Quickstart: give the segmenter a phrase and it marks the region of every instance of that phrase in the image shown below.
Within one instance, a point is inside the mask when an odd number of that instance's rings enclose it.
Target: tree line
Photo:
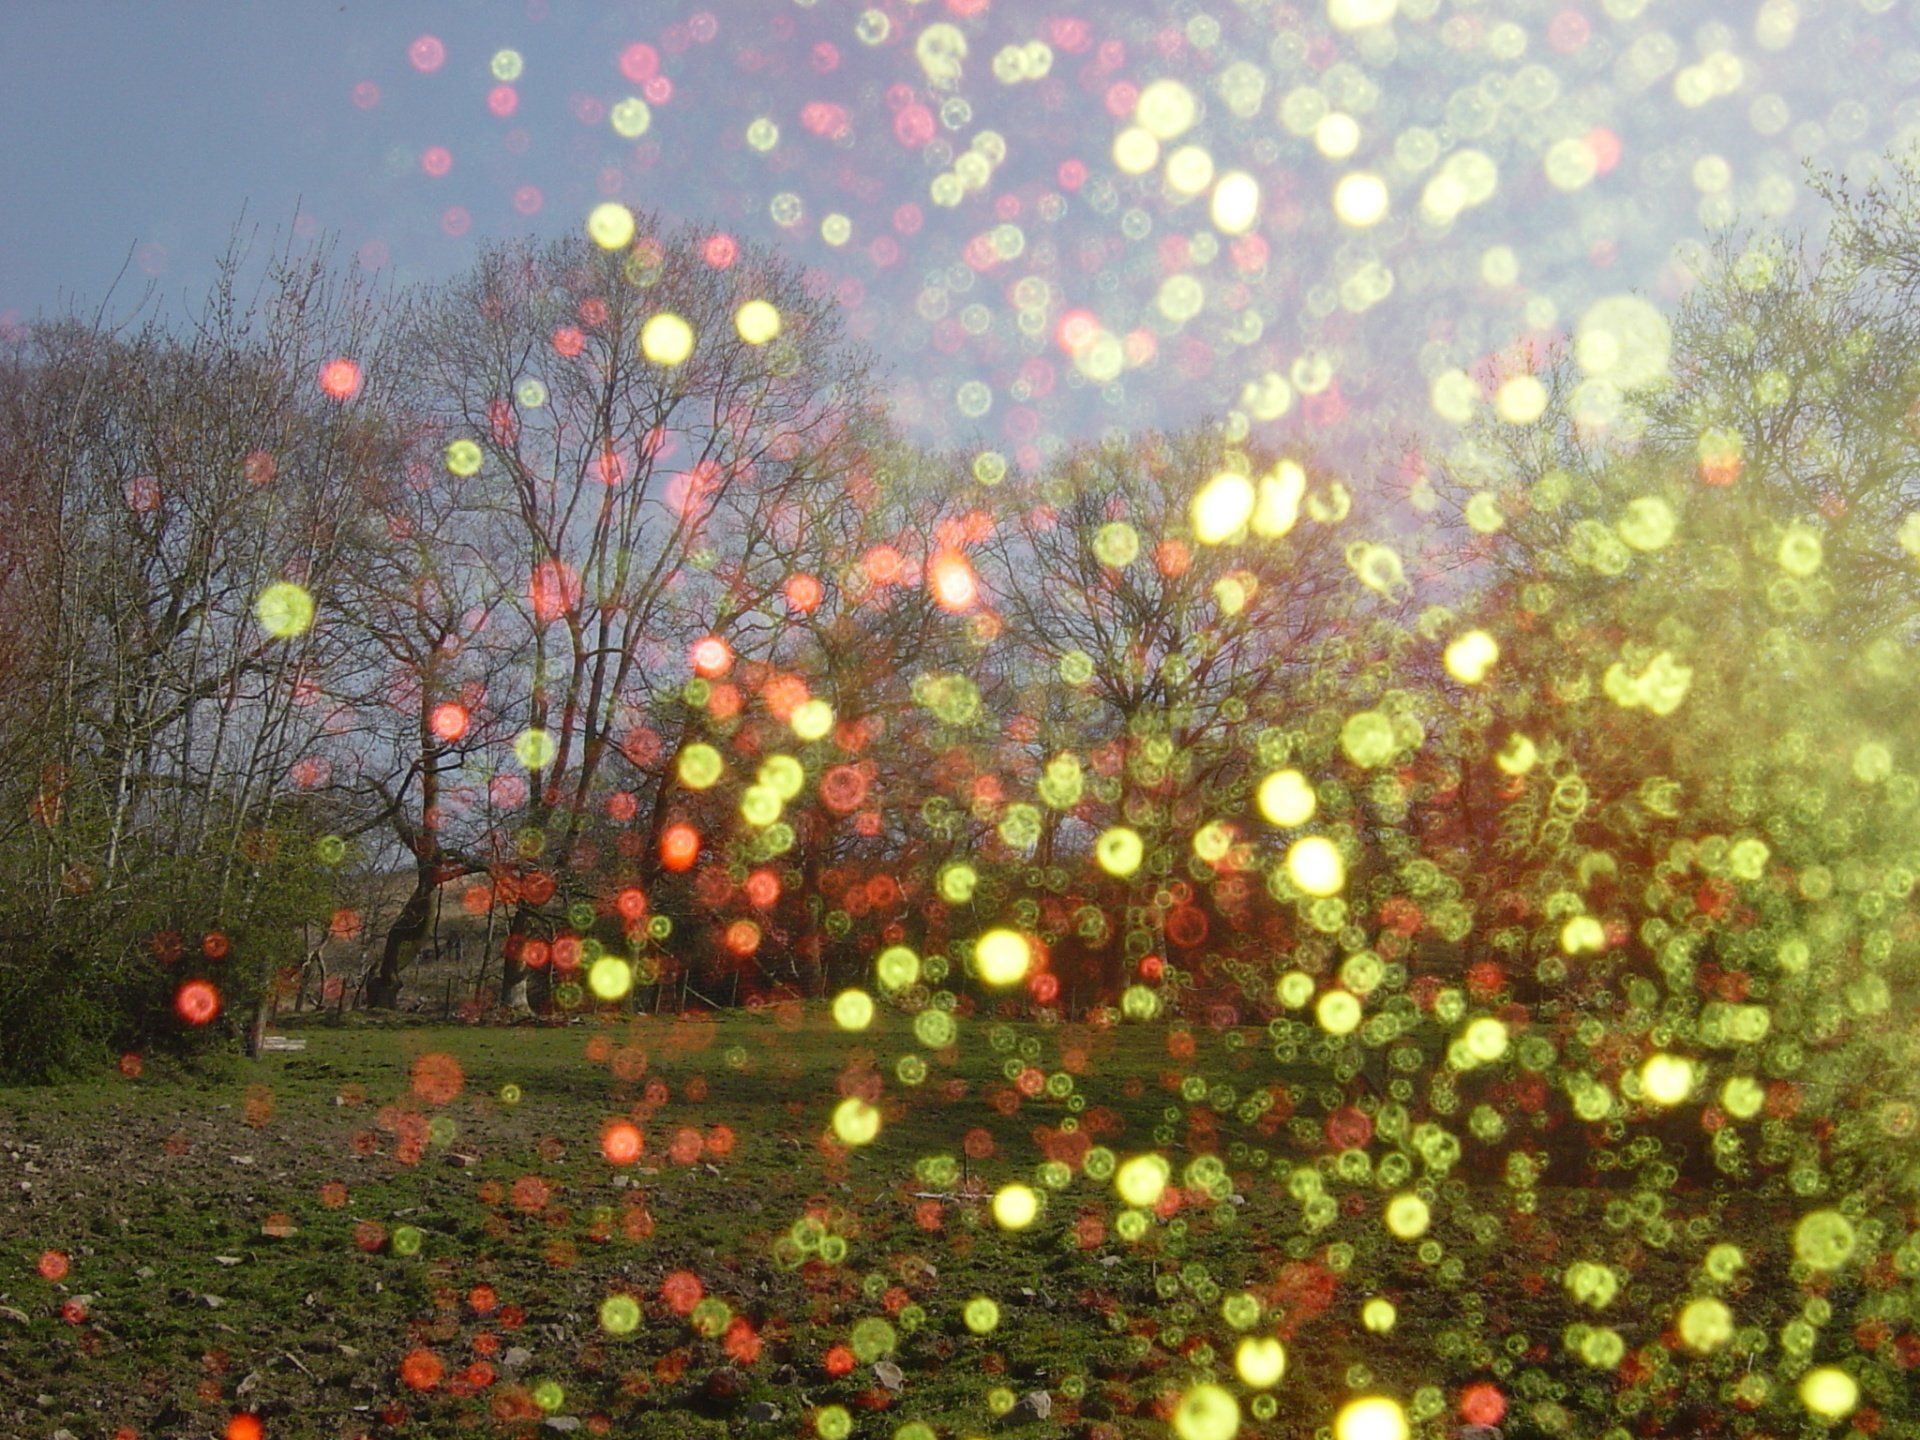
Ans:
[[[1243,418],[1068,447],[1030,476],[991,453],[928,453],[891,424],[878,375],[825,291],[778,255],[647,220],[617,249],[584,238],[490,244],[454,279],[394,295],[316,250],[232,254],[185,322],[65,317],[25,326],[0,360],[0,943],[0,1038],[7,1070],[27,1073],[260,1024],[325,936],[360,949],[366,1002],[394,1006],[446,896],[499,937],[494,1005],[558,1013],[698,996],[727,1005],[879,988],[915,1009],[981,1005],[1267,1023],[1279,1046],[1385,1061],[1421,1006],[1501,1004],[1567,1033],[1623,1006],[1741,1043],[1755,1005],[1895,1058],[1910,1044],[1885,1022],[1913,967],[1920,786],[1913,753],[1920,440],[1920,210],[1909,172],[1857,194],[1828,186],[1837,224],[1821,254],[1764,235],[1719,241],[1677,310],[1634,309],[1549,354],[1496,357],[1474,383],[1478,411],[1449,442],[1389,434],[1357,470],[1257,436]],[[1011,984],[975,951],[988,931],[1021,937]],[[1383,1006],[1349,1031],[1318,1001],[1332,990]]]

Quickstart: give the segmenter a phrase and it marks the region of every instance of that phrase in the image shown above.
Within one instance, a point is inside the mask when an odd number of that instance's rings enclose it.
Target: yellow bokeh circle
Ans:
[[[650,317],[643,325],[640,336],[640,346],[643,356],[652,363],[666,367],[679,366],[690,357],[694,344],[694,331],[684,318],[670,312],[663,312]]]
[[[735,315],[736,330],[742,340],[751,345],[764,345],[778,337],[782,329],[782,319],[777,307],[763,299],[753,299],[740,306]]]
[[[1350,1401],[1337,1415],[1334,1426],[1335,1440],[1408,1440],[1409,1426],[1405,1411],[1398,1403],[1387,1397],[1369,1396]]]
[[[1023,1230],[1031,1226],[1037,1217],[1039,1208],[1039,1196],[1030,1186],[1015,1182],[1001,1187],[994,1195],[991,1208],[996,1223],[1006,1230]]]
[[[975,962],[982,980],[989,985],[1003,987],[1016,984],[1026,977],[1032,962],[1031,944],[1025,937],[1011,929],[997,928],[980,935],[975,947]]]

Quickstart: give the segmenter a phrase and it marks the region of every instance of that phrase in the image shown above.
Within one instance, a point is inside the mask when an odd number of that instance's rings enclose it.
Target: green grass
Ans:
[[[219,1434],[236,1410],[258,1411],[273,1436],[353,1434],[382,1427],[403,1406],[416,1430],[439,1434],[465,1415],[513,1408],[542,1379],[564,1387],[559,1416],[618,1417],[619,1433],[682,1433],[693,1416],[739,1427],[777,1407],[764,1432],[784,1435],[818,1405],[887,1401],[888,1415],[980,1420],[996,1356],[1019,1394],[1100,1364],[1123,1369],[1120,1341],[1076,1305],[1075,1287],[1108,1269],[1064,1261],[1058,1244],[1001,1241],[975,1201],[938,1201],[940,1233],[918,1228],[912,1161],[936,1150],[959,1156],[968,1129],[992,1131],[1000,1154],[969,1169],[1000,1179],[1031,1168],[1033,1115],[1002,1117],[977,1098],[996,1056],[938,1071],[928,1087],[963,1077],[973,1093],[959,1101],[928,1088],[865,1149],[830,1158],[819,1145],[842,1072],[910,1037],[872,1032],[853,1041],[813,1014],[796,1030],[750,1015],[715,1022],[644,1021],[632,1028],[304,1028],[308,1049],[219,1065],[210,1073],[110,1075],[59,1089],[0,1091],[1,1226],[7,1238],[0,1302],[25,1319],[0,1318],[0,1434]],[[836,1378],[821,1363],[858,1318],[887,1315],[885,1298],[862,1294],[870,1273],[906,1289],[930,1317],[892,1356],[907,1375],[894,1394],[866,1367]],[[685,1269],[762,1331],[761,1359],[740,1365],[659,1298],[662,1279]],[[774,1244],[811,1206],[829,1213],[851,1249],[844,1263],[803,1272],[775,1261]],[[644,1104],[649,1083],[667,1090],[644,1124],[648,1149],[632,1167],[611,1166],[599,1151],[602,1124]],[[411,1066],[425,1054],[454,1056],[464,1077],[457,1097],[434,1105],[411,1093]],[[641,1298],[645,1321],[632,1336],[610,1338],[597,1323],[601,1300],[622,1289]],[[990,1343],[965,1332],[957,1308],[975,1292],[998,1296],[1007,1317]],[[731,1152],[684,1163],[665,1153],[681,1129],[709,1137],[719,1125],[734,1132]],[[646,1051],[645,1075],[628,1081],[587,1057],[593,1039]],[[401,1382],[403,1357],[423,1348],[441,1357],[447,1378],[425,1393]],[[447,1382],[475,1360],[493,1364],[496,1379],[464,1396]],[[452,1122],[410,1157],[396,1125]],[[71,1270],[56,1284],[35,1273],[43,1251],[68,1255]],[[396,1254],[392,1234],[404,1225],[422,1232],[417,1254]],[[639,1204],[652,1223],[641,1239],[625,1219]],[[498,1297],[491,1314],[472,1303],[480,1285]],[[292,1223],[295,1235],[262,1233],[275,1218]],[[83,1296],[84,1321],[60,1313]]]
[[[846,1405],[863,1437],[922,1419],[946,1435],[1168,1434],[1157,1407],[1199,1376],[1231,1374],[1221,1296],[1250,1286],[1291,1344],[1278,1422],[1307,1435],[1359,1378],[1402,1393],[1529,1364],[1559,1365],[1565,1294],[1515,1283],[1521,1268],[1551,1276],[1577,1252],[1617,1256],[1633,1275],[1621,1303],[1654,1317],[1628,1333],[1635,1345],[1656,1335],[1699,1247],[1648,1248],[1631,1228],[1601,1223],[1602,1194],[1549,1192],[1538,1226],[1518,1220],[1500,1176],[1469,1162],[1442,1226],[1465,1271],[1446,1283],[1391,1241],[1363,1251],[1329,1297],[1300,1286],[1332,1234],[1305,1235],[1298,1202],[1274,1173],[1326,1151],[1287,1127],[1219,1123],[1235,1198],[1193,1210],[1129,1245],[1111,1232],[1112,1190],[1078,1176],[1027,1233],[1001,1233],[986,1210],[992,1186],[1036,1177],[1037,1131],[1071,1115],[1064,1100],[1040,1097],[1004,1114],[1005,1062],[1024,1045],[1048,1072],[1071,1060],[1101,1142],[1121,1153],[1163,1147],[1180,1162],[1208,1140],[1167,1082],[1198,1073],[1240,1096],[1279,1077],[1264,1049],[1213,1034],[1176,1062],[1158,1026],[1110,1032],[1006,1026],[997,1051],[976,1018],[916,1087],[895,1078],[897,1057],[919,1052],[903,1016],[849,1037],[812,1012],[795,1028],[763,1015],[539,1028],[305,1027],[308,1049],[186,1073],[109,1074],[62,1088],[0,1092],[0,1436],[220,1436],[236,1412],[259,1413],[270,1437],[539,1432],[544,1419],[617,1435],[801,1435],[822,1406]],[[665,1301],[662,1282],[684,1271],[758,1331],[759,1357],[739,1360]],[[875,1143],[847,1153],[821,1143],[840,1088],[874,1065],[885,1074],[885,1122]],[[925,1313],[911,1333],[895,1313],[897,1389],[866,1364],[830,1374],[828,1353],[905,1300]],[[810,1210],[848,1243],[844,1260],[794,1265],[778,1244]],[[639,1106],[647,1146],[637,1164],[619,1168],[601,1155],[601,1127]],[[993,1149],[944,1185],[915,1178],[915,1162],[986,1134]],[[1340,1233],[1379,1233],[1377,1186],[1333,1187],[1350,1205]],[[457,1096],[415,1094],[416,1061],[432,1054],[458,1062]],[[1612,1385],[1575,1373],[1559,1383],[1570,1412],[1604,1414]],[[1403,1319],[1392,1338],[1364,1334],[1357,1307],[1376,1292],[1395,1296]],[[641,1301],[639,1329],[611,1336],[599,1324],[601,1302],[619,1292]],[[994,1389],[1048,1394],[1050,1418],[989,1413]],[[978,1337],[962,1324],[963,1306],[981,1294],[1000,1303],[1000,1328]],[[677,1133],[712,1139],[719,1126],[735,1137],[727,1154],[672,1155]],[[402,1379],[408,1355],[436,1356],[441,1379],[424,1390]],[[1465,1349],[1440,1366],[1435,1338],[1470,1331]],[[36,1272],[48,1251],[70,1258],[57,1282]],[[542,1381],[561,1387],[551,1415],[537,1406]],[[1698,1213],[1741,1224],[1716,1195]],[[1316,1081],[1305,1097],[1338,1098]]]

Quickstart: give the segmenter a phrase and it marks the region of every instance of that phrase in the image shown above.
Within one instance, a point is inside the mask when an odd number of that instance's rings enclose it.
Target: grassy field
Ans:
[[[1029,1180],[1067,1118],[1118,1153],[1160,1146],[1180,1160],[1214,1142],[1168,1089],[1186,1072],[1265,1086],[1276,1066],[1259,1047],[1210,1033],[1170,1062],[1168,1032],[979,1027],[915,1086],[898,1083],[894,1059],[916,1049],[903,1016],[851,1037],[814,1012],[539,1029],[304,1027],[305,1050],[185,1072],[105,1075],[61,1088],[0,1092],[0,1436],[192,1437],[249,1434],[256,1414],[267,1437],[427,1434],[811,1435],[825,1406],[845,1406],[854,1435],[888,1435],[920,1420],[940,1435],[1167,1435],[1167,1404],[1197,1378],[1232,1373],[1221,1296],[1254,1287],[1291,1348],[1279,1415],[1256,1432],[1309,1435],[1354,1385],[1410,1390],[1544,1361],[1566,1310],[1557,1286],[1518,1283],[1523,1264],[1549,1277],[1565,1236],[1602,1237],[1656,1304],[1682,1277],[1627,1226],[1600,1223],[1602,1196],[1553,1195],[1551,1227],[1515,1219],[1498,1175],[1469,1173],[1453,1193],[1448,1232],[1483,1237],[1467,1274],[1443,1285],[1409,1256],[1363,1257],[1364,1279],[1325,1269],[1282,1180],[1298,1130],[1231,1124],[1219,1134],[1233,1191],[1123,1242],[1110,1189],[1078,1176],[1019,1234],[999,1230],[987,1204],[996,1185]],[[885,1071],[880,1135],[856,1150],[823,1143],[835,1105]],[[1007,1083],[1028,1061],[1079,1072],[1085,1110]],[[1366,1334],[1356,1316],[1368,1294],[1395,1295],[1402,1321],[1391,1339]],[[645,1134],[644,1152],[624,1166],[603,1154],[604,1126],[624,1116]],[[1466,1309],[1477,1337],[1435,1374],[1432,1343]],[[1607,1404],[1612,1382],[1561,1388],[1570,1411]],[[1000,1306],[997,1329],[976,1335],[962,1317],[981,1295]],[[604,1324],[615,1296],[635,1299],[625,1334]],[[958,1176],[915,1164],[935,1154],[965,1161]],[[794,1225],[811,1215],[811,1256],[793,1248]]]
[[[269,1436],[457,1432],[469,1421],[666,1436],[744,1428],[784,1435],[824,1404],[906,1418],[986,1423],[988,1390],[1051,1391],[1052,1407],[1029,1403],[999,1428],[1053,1433],[1066,1412],[1103,1409],[1058,1392],[1140,1369],[1081,1293],[1095,1280],[1116,1299],[1134,1285],[1153,1297],[1151,1266],[1129,1280],[1062,1238],[1051,1217],[1015,1244],[983,1224],[978,1181],[1031,1170],[1033,1117],[1004,1116],[979,1098],[998,1054],[942,1072],[863,1149],[840,1155],[820,1145],[842,1075],[857,1075],[885,1045],[884,1034],[850,1039],[815,1014],[795,1028],[743,1014],[716,1024],[659,1019],[621,1028],[303,1028],[307,1048],[198,1072],[110,1076],[51,1090],[1,1091],[0,1435],[223,1435],[236,1412],[258,1413]],[[704,1334],[662,1294],[678,1272],[753,1324],[760,1351]],[[861,1318],[890,1317],[901,1339],[888,1359],[835,1376],[829,1353]],[[842,1263],[797,1266],[775,1246],[810,1211],[849,1246]],[[997,1149],[944,1188],[914,1179],[914,1160],[936,1151],[959,1157],[972,1130],[992,1133]],[[602,1125],[639,1107],[647,1149],[631,1166],[610,1165],[601,1148]],[[957,1312],[976,1293],[997,1297],[1005,1318],[989,1339],[970,1334]],[[600,1325],[600,1304],[616,1292],[641,1300],[640,1327],[617,1337]],[[911,1335],[899,1321],[903,1298],[928,1316]],[[66,1257],[57,1280],[38,1273],[46,1254]]]

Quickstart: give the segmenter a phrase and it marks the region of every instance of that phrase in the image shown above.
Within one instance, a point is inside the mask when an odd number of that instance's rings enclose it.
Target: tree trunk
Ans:
[[[822,881],[824,865],[825,825],[819,811],[811,810],[802,817],[803,832],[801,904],[809,919],[807,930],[795,948],[801,985],[806,999],[824,998],[831,986],[826,962],[829,939],[824,924],[827,907]]]
[[[501,993],[501,1006],[519,1016],[529,1016],[533,1013],[528,994],[529,973],[523,959],[523,948],[530,934],[532,910],[524,904],[516,904],[509,922],[508,931],[503,947]]]
[[[794,946],[795,973],[803,994],[802,998],[813,999],[824,997],[829,987],[824,963],[824,933],[815,922]]]
[[[245,1053],[250,1058],[257,1057],[261,1053],[273,1010],[273,991],[270,985],[262,994],[256,1006],[245,1036]]]
[[[368,988],[368,1006],[375,1009],[391,1009],[397,1007],[404,971],[413,959],[429,927],[434,886],[431,871],[417,870],[413,889],[386,936],[379,964]]]

